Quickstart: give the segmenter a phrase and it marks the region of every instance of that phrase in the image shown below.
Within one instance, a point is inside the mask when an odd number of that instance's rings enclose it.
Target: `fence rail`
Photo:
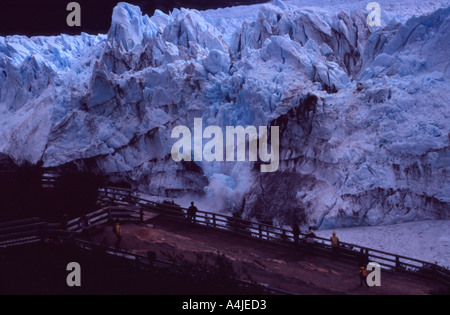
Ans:
[[[235,233],[243,236],[276,243],[294,248],[292,249],[313,247],[316,252],[332,253],[331,240],[319,237],[311,237],[301,232],[297,237],[289,230],[263,223],[217,213],[198,210],[195,217],[195,224],[219,230]],[[173,204],[166,204],[153,201],[141,197],[129,189],[113,187],[99,188],[99,200],[108,206],[86,215],[90,222],[91,226],[101,225],[117,219],[124,221],[143,222],[147,211],[159,214],[170,219],[187,222],[187,209]],[[436,264],[417,259],[354,244],[341,242],[339,248],[339,257],[355,260],[358,256],[361,250],[365,251],[371,261],[379,263],[383,267],[398,271],[412,272],[416,274],[434,279],[450,285],[450,270]],[[76,218],[67,222],[66,227],[63,231],[60,224],[43,222],[38,218],[27,219],[0,223],[0,248],[20,245],[27,243],[40,241],[46,238],[52,238],[56,235],[78,235],[82,230],[82,218]],[[312,244],[307,242],[308,236],[313,240]],[[115,205],[128,206],[128,208],[119,207]]]
[[[195,219],[195,224],[235,233],[245,236],[278,243],[291,246],[298,243],[301,248],[303,245],[313,246],[315,250],[331,253],[332,251],[331,240],[319,237],[312,237],[305,234],[301,233],[297,236],[290,230],[285,229],[268,224],[248,220],[240,218],[217,213],[199,210],[196,214]],[[340,242],[339,247],[339,256],[345,258],[356,260],[361,251],[365,251],[370,261],[379,263],[381,267],[397,271],[414,272],[414,274],[422,275],[450,284],[450,270],[436,264],[418,259],[401,255],[391,253],[355,244]],[[153,211],[175,220],[187,221],[187,208],[155,202],[141,197],[131,190],[115,187],[104,187],[99,190],[99,195],[117,204],[131,204],[139,207],[145,211]],[[307,244],[308,237],[312,238],[313,244]]]
[[[77,247],[85,251],[91,251],[121,258],[131,263],[134,267],[143,268],[166,268],[171,267],[173,272],[181,272],[185,269],[180,268],[176,269],[177,265],[175,262],[162,259],[156,257],[155,253],[151,252],[145,255],[85,240],[78,237],[82,230],[81,223],[84,219],[80,217],[69,221],[65,229],[61,229],[61,224],[57,224],[44,222],[37,218],[5,222],[0,224],[0,248],[16,246],[43,241],[64,242]],[[120,209],[113,207],[106,207],[86,215],[90,222],[90,227],[103,224],[118,219],[122,221],[142,221],[142,212],[135,210]],[[276,294],[291,295],[294,293],[264,285],[260,288],[267,294]],[[248,287],[254,285],[251,282],[240,279],[234,279],[242,287]]]
[[[37,241],[56,235],[76,235],[83,231],[83,218],[79,217],[67,222],[66,226],[64,227],[59,223],[50,223],[42,221],[38,218],[33,218],[21,220],[11,221],[0,223],[0,248],[21,245],[21,240],[27,237],[31,237]],[[89,221],[89,228],[107,223],[117,219],[123,221],[140,221],[140,215],[132,210],[120,210],[107,207],[87,214],[86,215]]]

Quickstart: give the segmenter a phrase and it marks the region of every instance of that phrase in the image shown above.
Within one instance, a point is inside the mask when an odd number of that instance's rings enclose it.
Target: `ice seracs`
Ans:
[[[297,219],[322,228],[337,226],[374,225],[432,218],[448,218],[450,198],[449,107],[449,3],[440,1],[379,0],[382,11],[380,27],[367,26],[366,1],[314,1],[294,0],[205,11],[175,9],[168,15],[157,10],[153,16],[143,15],[138,7],[122,2],[113,10],[111,28],[106,35],[35,37],[12,36],[0,37],[0,151],[20,160],[38,161],[42,159],[46,166],[57,166],[71,161],[105,173],[115,180],[128,180],[135,189],[150,194],[168,196],[202,193],[224,207],[220,210],[239,210],[245,197],[244,216],[285,224]],[[260,172],[259,161],[173,161],[170,151],[176,141],[170,131],[181,125],[193,130],[195,118],[202,118],[204,129],[214,125],[226,131],[226,126],[279,126],[279,164],[276,172]]]

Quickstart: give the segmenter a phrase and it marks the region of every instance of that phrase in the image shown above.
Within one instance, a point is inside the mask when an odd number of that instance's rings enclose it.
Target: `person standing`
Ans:
[[[300,230],[298,224],[293,224],[292,228],[292,232],[295,246],[296,245],[298,245],[299,241]]]
[[[361,248],[359,253],[357,257],[358,259],[358,263],[359,267],[366,267],[368,265],[369,261],[369,257],[367,249],[365,252],[363,248]]]
[[[331,245],[334,256],[336,256],[338,255],[339,245],[339,239],[336,235],[336,232],[333,232],[331,238],[330,237],[331,243]]]
[[[121,223],[117,220],[114,225],[113,227],[113,231],[116,236],[116,247],[119,247],[122,239],[122,232],[120,224]]]
[[[190,223],[195,223],[196,221],[196,214],[198,210],[196,206],[194,206],[194,202],[192,201],[190,206],[187,211],[187,216]]]
[[[369,286],[367,282],[367,271],[365,267],[363,266],[361,266],[359,270],[360,276],[360,287],[362,287],[364,282],[365,286],[366,284],[366,287],[370,287]]]

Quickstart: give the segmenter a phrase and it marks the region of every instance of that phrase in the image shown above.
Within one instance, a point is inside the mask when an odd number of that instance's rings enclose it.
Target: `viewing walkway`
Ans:
[[[86,239],[82,231],[81,218],[71,219],[63,230],[60,224],[42,222],[37,218],[8,222],[0,224],[0,248],[15,246],[36,242],[68,242],[89,251],[99,251],[111,255],[120,256],[134,264],[156,267],[171,265],[171,258],[180,255],[193,262],[201,255],[210,256],[219,253],[225,255],[239,274],[266,286],[268,291],[274,294],[424,294],[450,286],[450,272],[441,266],[411,258],[345,243],[341,243],[338,257],[331,251],[330,240],[316,237],[312,245],[305,242],[305,235],[299,234],[297,245],[292,232],[274,226],[210,212],[198,211],[195,224],[187,222],[185,209],[176,205],[158,203],[138,197],[133,191],[114,187],[106,187],[99,190],[99,210],[86,214],[90,222],[90,239]],[[381,274],[381,287],[360,288],[357,258],[361,248],[367,251],[370,261],[378,262],[383,268]],[[116,219],[121,222],[123,237],[119,249],[115,247],[116,240],[111,228]]]

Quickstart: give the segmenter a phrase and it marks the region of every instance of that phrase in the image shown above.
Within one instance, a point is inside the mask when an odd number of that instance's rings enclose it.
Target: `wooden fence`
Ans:
[[[307,235],[300,233],[297,237],[289,230],[263,223],[243,219],[223,214],[199,210],[196,214],[194,224],[210,228],[214,230],[221,230],[247,237],[275,243],[292,248],[292,250],[311,250],[327,254],[332,254],[331,239],[312,237],[313,244],[307,242]],[[117,219],[121,221],[144,222],[148,211],[157,213],[171,219],[189,223],[187,217],[187,209],[179,206],[155,202],[141,197],[132,190],[114,187],[99,188],[99,202],[107,206],[86,215],[91,226],[101,225],[107,223],[111,223]],[[382,267],[397,271],[411,272],[415,274],[434,279],[450,285],[450,270],[436,264],[409,257],[348,243],[341,242],[339,248],[339,258],[355,261],[362,250],[366,252],[370,261],[379,263]],[[82,218],[76,218],[67,222],[65,230],[61,229],[61,223],[45,223],[38,218],[0,223],[0,248],[14,246],[41,241],[47,239],[53,239],[57,236],[77,236],[82,230]]]
[[[219,230],[223,230],[244,236],[289,246],[294,248],[305,249],[312,248],[317,252],[333,254],[330,239],[318,237],[312,237],[313,243],[308,243],[306,234],[300,233],[298,238],[289,230],[271,225],[217,213],[199,210],[196,214],[195,220],[195,224]],[[363,250],[370,261],[379,263],[382,268],[398,271],[412,272],[415,274],[420,275],[438,280],[450,285],[450,270],[436,264],[413,258],[350,243],[340,242],[338,252],[339,258],[356,261]],[[179,206],[155,202],[141,197],[130,189],[119,188],[115,187],[104,187],[99,190],[99,196],[106,199],[115,204],[129,204],[137,206],[143,211],[153,211],[172,219],[187,222],[187,209]]]
[[[61,224],[54,224],[41,221],[39,218],[34,218],[0,223],[0,248],[16,246],[43,241],[59,243],[60,242],[77,247],[84,251],[93,252],[113,256],[117,258],[122,259],[129,263],[134,267],[142,269],[169,268],[171,272],[184,272],[183,265],[179,266],[176,262],[166,260],[156,257],[156,253],[149,251],[146,255],[85,240],[81,237],[83,217],[80,217],[67,222],[66,229],[62,229]],[[138,210],[127,210],[117,207],[107,207],[100,210],[90,213],[86,215],[90,224],[90,228],[107,223],[111,223],[117,220],[124,222],[142,222],[144,216],[142,211]],[[292,293],[265,285],[260,288],[266,294],[276,294],[291,295]],[[240,279],[234,279],[242,288],[253,286],[252,282]]]

